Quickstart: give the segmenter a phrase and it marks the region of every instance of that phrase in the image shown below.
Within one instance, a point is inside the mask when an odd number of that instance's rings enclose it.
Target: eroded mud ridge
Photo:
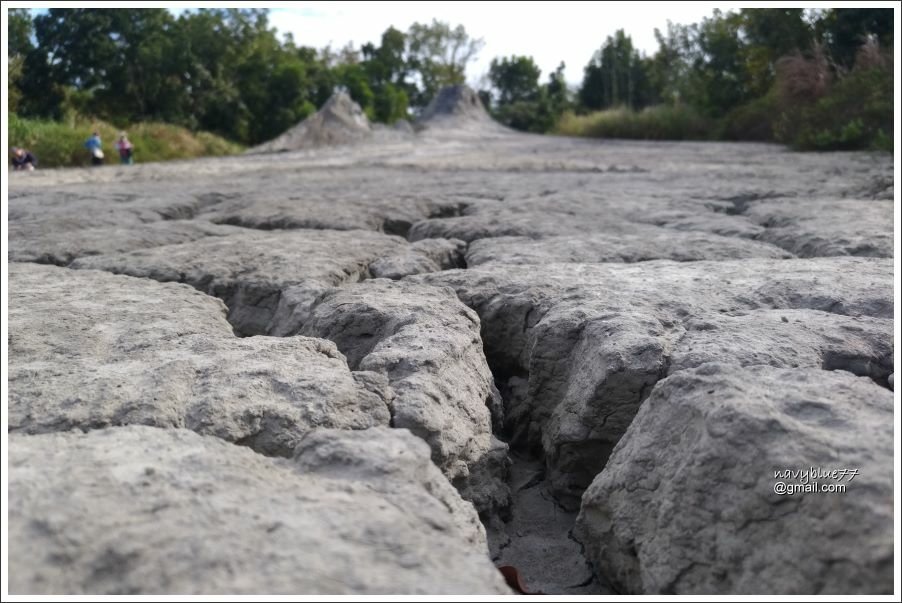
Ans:
[[[37,171],[10,182],[9,267],[10,591],[16,593],[510,594],[498,566],[514,566],[527,590],[548,593],[890,593],[893,585],[893,165],[888,156],[861,153],[797,154],[769,145],[591,141],[515,134],[491,122],[468,90],[445,91],[415,128],[375,128],[342,97],[271,145],[241,157],[84,170]],[[776,478],[775,470],[855,470],[854,478],[818,479],[820,488],[843,484],[846,492],[775,493],[775,483],[800,484],[803,477]]]

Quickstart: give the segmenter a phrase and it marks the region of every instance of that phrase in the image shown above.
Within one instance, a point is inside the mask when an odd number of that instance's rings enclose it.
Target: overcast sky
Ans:
[[[383,31],[392,25],[405,32],[413,22],[429,22],[434,18],[454,24],[462,24],[472,37],[482,38],[485,44],[476,61],[468,70],[468,79],[472,84],[487,71],[491,58],[513,54],[532,56],[543,72],[543,79],[564,60],[568,83],[575,85],[581,81],[583,68],[607,36],[622,28],[631,36],[637,48],[651,55],[657,47],[653,34],[655,27],[665,31],[667,21],[689,24],[710,15],[714,8],[735,9],[738,5],[710,3],[664,2],[658,3],[522,2],[298,2],[289,7],[271,9],[270,22],[282,32],[292,32],[297,43],[318,48],[328,45],[339,48],[351,41],[357,47],[366,42],[378,42]]]

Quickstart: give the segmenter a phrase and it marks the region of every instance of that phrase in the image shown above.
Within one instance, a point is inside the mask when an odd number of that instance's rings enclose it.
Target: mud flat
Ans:
[[[412,129],[375,127],[343,97],[276,141],[243,156],[169,163],[14,174],[9,191],[9,270],[10,590],[15,593],[510,594],[498,566],[515,566],[527,590],[563,594],[890,593],[893,586],[893,166],[891,157],[864,153],[799,154],[765,144],[592,141],[518,134],[491,122],[470,90],[445,90]],[[817,479],[819,491],[775,492],[777,482],[798,487],[809,469],[847,472]]]

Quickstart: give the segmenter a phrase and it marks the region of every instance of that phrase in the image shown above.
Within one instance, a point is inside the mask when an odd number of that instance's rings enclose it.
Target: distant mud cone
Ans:
[[[504,132],[508,129],[494,121],[484,107],[477,93],[468,86],[462,84],[443,88],[424,110],[414,126],[418,130],[431,129],[435,128],[461,130],[474,130],[488,132]]]
[[[333,94],[320,110],[273,140],[250,149],[248,153],[263,153],[292,151],[351,143],[368,138],[372,135],[372,128],[363,110],[347,93],[340,91]]]

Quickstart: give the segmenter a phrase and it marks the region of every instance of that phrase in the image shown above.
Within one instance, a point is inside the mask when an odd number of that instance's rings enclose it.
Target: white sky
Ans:
[[[378,43],[382,33],[391,25],[404,32],[414,22],[430,22],[434,18],[455,25],[462,23],[471,37],[482,38],[486,44],[468,70],[468,81],[475,83],[487,70],[492,58],[514,54],[532,56],[543,72],[542,80],[564,60],[568,84],[576,85],[581,81],[583,68],[608,35],[621,28],[631,36],[636,47],[651,55],[657,47],[653,33],[656,27],[664,31],[668,20],[678,23],[694,23],[711,14],[714,8],[736,9],[739,5],[699,2],[622,3],[614,2],[522,2],[297,2],[271,9],[269,22],[281,32],[291,32],[298,44],[320,48],[330,44],[335,48],[343,47],[350,41],[357,47],[366,42]]]

